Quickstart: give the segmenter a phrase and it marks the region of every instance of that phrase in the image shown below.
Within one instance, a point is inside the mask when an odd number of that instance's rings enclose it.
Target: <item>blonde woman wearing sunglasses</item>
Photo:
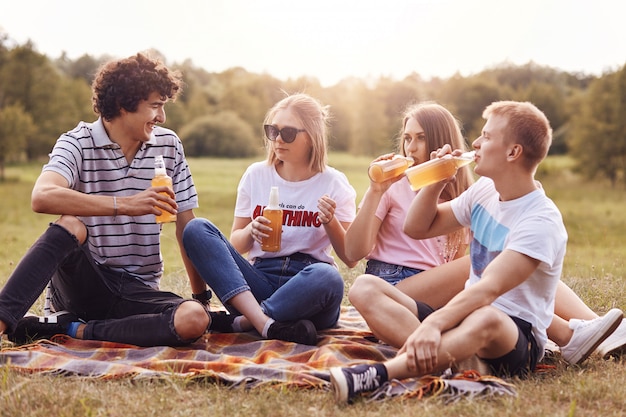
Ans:
[[[356,193],[344,174],[327,165],[327,138],[328,108],[306,94],[289,95],[274,105],[265,116],[264,128],[267,159],[252,164],[244,173],[238,187],[235,216],[229,241],[208,219],[195,219],[185,228],[183,240],[186,251],[204,282],[191,282],[193,293],[204,293],[208,284],[231,314],[223,315],[212,314],[211,331],[234,332],[256,329],[262,337],[312,345],[317,344],[317,330],[333,327],[338,320],[344,287],[344,283],[331,253],[332,249],[349,268],[357,265],[345,256],[344,244],[345,232],[354,219]],[[270,232],[269,221],[260,213],[267,204],[271,186],[278,186],[280,206],[283,210],[282,243],[279,252],[263,252],[260,243]]]

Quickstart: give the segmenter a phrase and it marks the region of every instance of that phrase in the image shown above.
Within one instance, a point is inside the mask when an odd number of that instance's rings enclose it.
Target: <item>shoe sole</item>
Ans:
[[[220,333],[234,333],[233,324],[235,317],[228,313],[221,311],[209,312],[210,322],[207,328],[208,331]]]
[[[345,376],[340,367],[334,367],[329,369],[331,383],[334,393],[336,403],[348,403],[348,385],[347,380]]]
[[[621,323],[623,316],[623,312],[618,309],[612,309],[606,313],[604,317],[610,317],[614,316],[610,324],[597,333],[598,337],[594,339],[591,339],[579,349],[579,355],[574,355],[569,363],[577,365],[581,363],[589,357],[601,343],[613,333]]]
[[[66,325],[73,321],[85,322],[68,311],[62,310],[46,316],[40,316],[29,313],[25,314],[23,318],[19,320],[18,325],[8,337],[10,341],[19,345],[35,342],[36,340],[49,339],[58,334],[66,334],[62,328],[53,329],[55,331],[40,326],[45,325],[57,325],[62,326],[64,321]],[[66,319],[61,321],[58,319],[67,315],[71,315]],[[28,326],[26,323],[30,323]]]
[[[296,334],[303,330],[299,336],[304,336],[303,338],[293,336],[295,335],[281,335],[280,331],[272,332],[271,326],[267,338],[281,340],[293,343],[315,346],[317,345],[317,331],[315,325],[310,320],[302,319],[292,324],[298,330],[293,330]]]
[[[620,342],[605,349],[601,352],[599,352],[600,356],[604,359],[608,359],[612,357],[617,357],[622,356],[625,352],[626,354],[626,342]]]
[[[307,345],[316,346],[317,344],[317,331],[315,326],[311,321],[307,320],[301,320],[300,324],[306,327],[306,333],[313,336],[306,340],[301,342],[302,343]]]
[[[623,336],[612,343],[601,347],[602,343],[597,347],[595,351],[600,357],[604,359],[608,359],[613,356],[620,356],[626,353],[626,336],[622,335]],[[620,323],[617,330],[610,335],[613,336],[617,332],[622,324]],[[621,323],[624,323],[625,318]],[[609,339],[607,338],[605,341]]]

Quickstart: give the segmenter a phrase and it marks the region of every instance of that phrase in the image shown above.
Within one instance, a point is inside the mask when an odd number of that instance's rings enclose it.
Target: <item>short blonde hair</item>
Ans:
[[[485,120],[494,115],[507,118],[507,124],[505,128],[505,137],[514,143],[519,144],[523,147],[523,155],[529,168],[535,168],[547,155],[552,142],[552,129],[549,121],[543,112],[530,102],[504,101],[497,101],[487,106],[483,112],[482,116]]]
[[[289,95],[278,102],[268,111],[265,117],[264,124],[271,124],[274,117],[280,111],[288,109],[294,113],[311,140],[311,152],[309,160],[309,166],[316,172],[323,172],[327,165],[327,155],[329,120],[329,107],[323,105],[316,99],[304,93],[296,93],[298,94]],[[267,163],[274,166],[279,161],[270,144],[268,139],[264,136],[265,140],[265,146],[267,150]]]

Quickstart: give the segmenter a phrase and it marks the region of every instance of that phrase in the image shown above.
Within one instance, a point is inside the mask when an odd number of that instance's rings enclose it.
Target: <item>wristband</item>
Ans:
[[[202,303],[203,304],[208,304],[211,298],[212,298],[212,294],[211,290],[207,290],[203,292],[198,294],[192,294],[192,298]]]

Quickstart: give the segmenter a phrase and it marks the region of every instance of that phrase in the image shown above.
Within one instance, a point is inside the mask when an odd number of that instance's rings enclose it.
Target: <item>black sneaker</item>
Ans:
[[[221,333],[233,333],[234,331],[232,325],[234,320],[236,316],[228,313],[224,311],[217,311],[215,312],[211,311],[209,313],[211,320],[208,330]]]
[[[365,364],[346,368],[336,367],[329,368],[330,378],[337,403],[351,403],[358,393],[372,391],[380,387],[387,379],[387,374],[381,375],[381,371],[387,370],[382,364],[377,365],[383,369],[377,369],[377,366]]]
[[[35,316],[26,316],[19,320],[13,332],[8,334],[9,340],[17,344],[23,344],[28,343],[34,340],[43,339],[48,339],[57,334],[67,334],[69,326],[72,322],[83,322],[77,316],[72,313],[65,311],[61,311],[52,315],[43,317]]]
[[[309,345],[317,345],[317,334],[315,326],[310,320],[300,320],[293,322],[280,322],[276,321],[269,326],[267,333],[267,339],[275,339]]]

